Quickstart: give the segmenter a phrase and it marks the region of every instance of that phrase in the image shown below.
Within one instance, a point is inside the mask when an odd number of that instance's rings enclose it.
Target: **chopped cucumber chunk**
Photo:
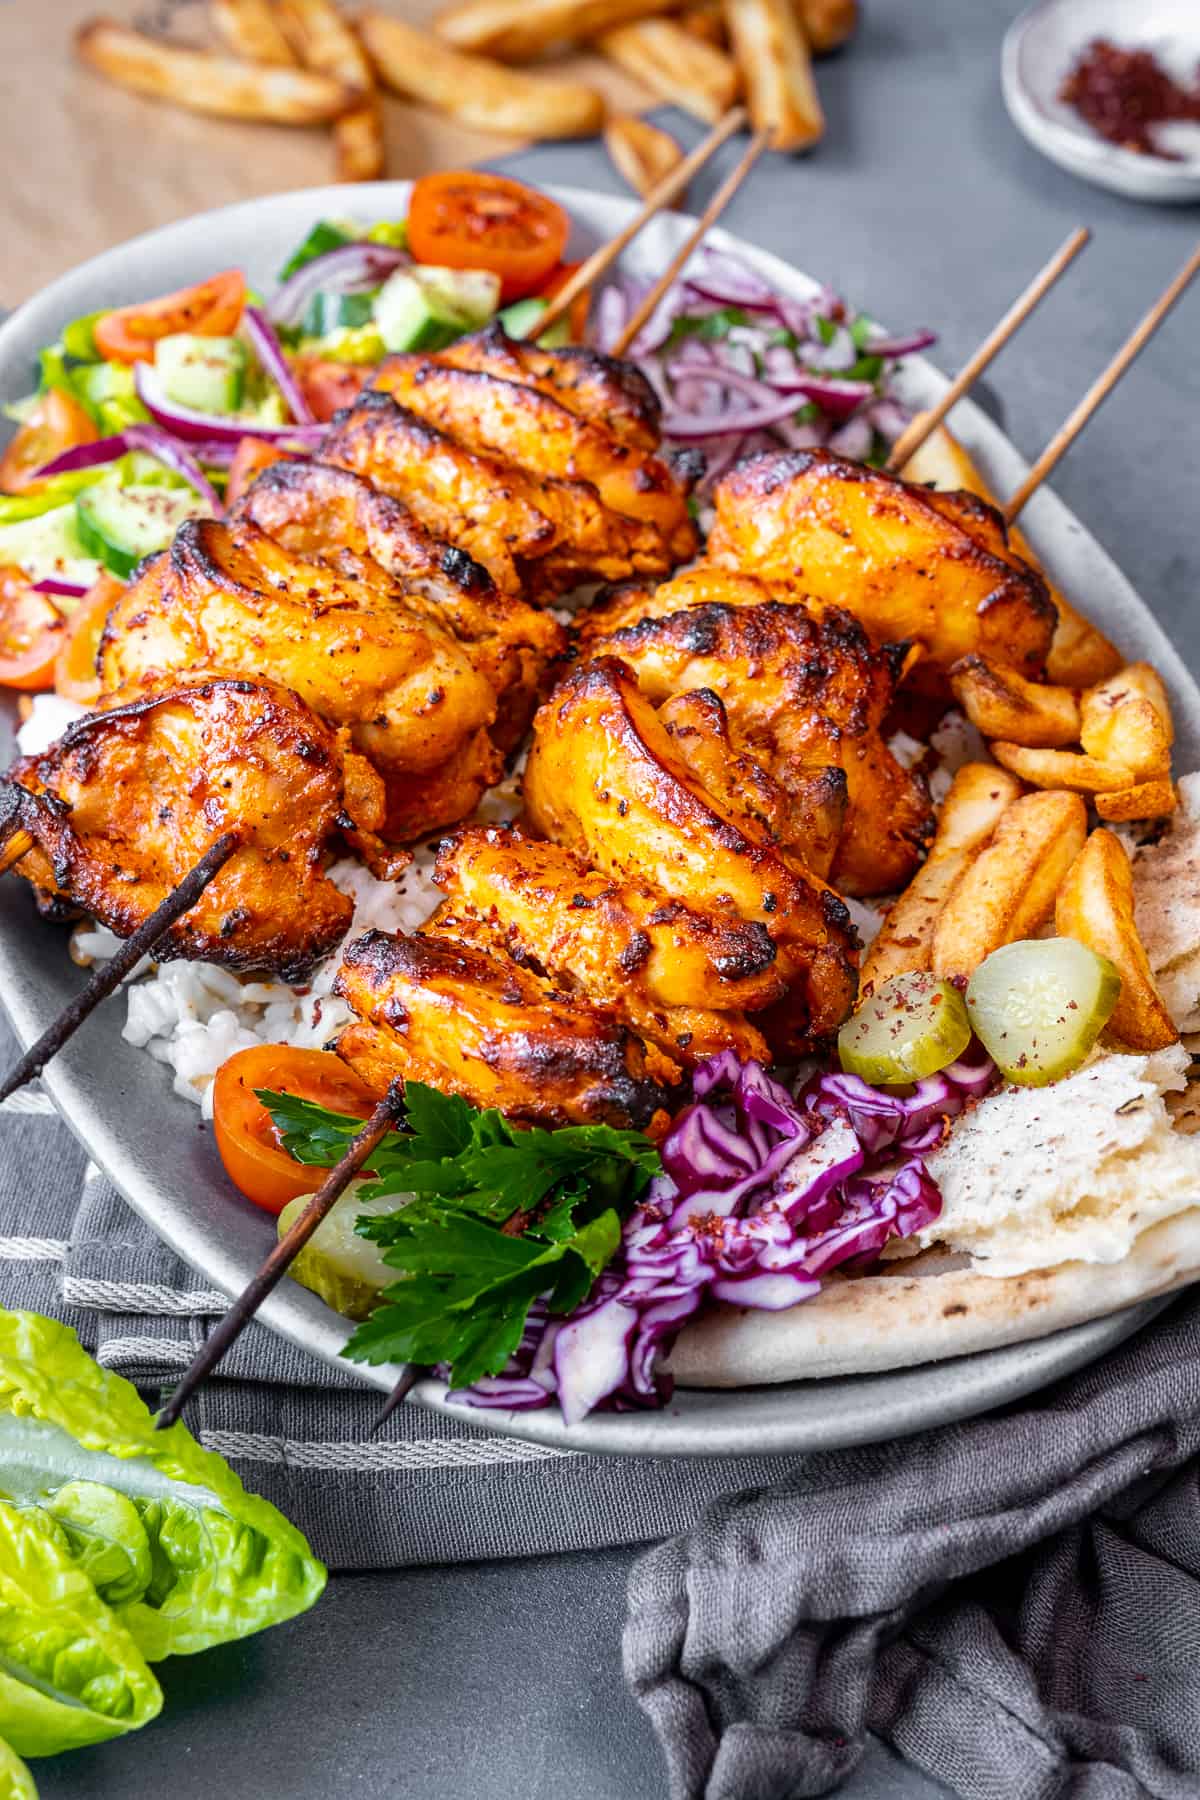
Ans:
[[[75,502],[70,500],[48,511],[0,526],[0,564],[20,567],[33,582],[54,579],[90,586],[100,577],[101,565],[85,542],[79,529]]]
[[[961,993],[949,982],[924,971],[891,976],[866,1000],[838,1032],[839,1059],[844,1070],[878,1086],[905,1084],[932,1075],[961,1057],[971,1039],[971,1026]]]
[[[61,335],[62,346],[67,354],[81,361],[90,362],[99,358],[100,354],[95,341],[94,332],[95,324],[104,317],[109,309],[102,309],[72,321],[65,326]]]
[[[211,337],[182,333],[163,337],[156,346],[155,368],[166,396],[178,404],[200,412],[226,414],[236,412],[242,402],[245,384],[246,355],[243,344],[234,337]]]
[[[205,515],[204,502],[190,489],[137,483],[123,488],[104,482],[81,492],[74,506],[79,540],[86,551],[97,557],[111,573],[126,579],[145,557],[168,546],[184,520]]]
[[[1117,1004],[1122,981],[1113,962],[1071,938],[1054,938],[1013,942],[992,952],[976,969],[967,987],[966,1002],[970,1023],[1003,1075],[1015,1083],[1040,1087],[1069,1074],[1084,1062]]]
[[[352,241],[351,234],[330,221],[318,221],[279,271],[278,279],[282,282],[315,258]]]
[[[532,296],[512,303],[497,315],[498,321],[512,339],[524,339],[534,335],[538,320],[548,310],[549,302],[540,296]],[[544,349],[555,349],[569,345],[572,340],[569,319],[563,316],[544,333],[537,333],[537,344]]]
[[[489,271],[450,269],[427,265],[397,270],[377,294],[374,311],[378,330],[388,351],[434,350],[445,347],[456,338],[481,326],[496,314],[500,295],[500,278]]]
[[[289,1274],[320,1297],[336,1311],[351,1319],[366,1319],[376,1303],[381,1290],[400,1279],[399,1273],[384,1262],[381,1247],[355,1233],[355,1221],[362,1213],[385,1214],[396,1212],[403,1203],[403,1196],[391,1195],[364,1202],[359,1192],[364,1182],[352,1183],[290,1265]],[[282,1237],[311,1198],[303,1194],[284,1207],[277,1223]]]
[[[373,322],[376,290],[367,293],[343,294],[321,291],[314,294],[303,317],[301,331],[304,336],[318,338],[346,329],[357,329]]]

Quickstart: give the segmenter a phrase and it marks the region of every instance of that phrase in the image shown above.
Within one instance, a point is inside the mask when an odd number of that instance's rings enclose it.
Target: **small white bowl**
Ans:
[[[1122,47],[1149,49],[1182,84],[1194,84],[1200,62],[1200,0],[1039,0],[1013,23],[1005,37],[1002,54],[1002,82],[1006,106],[1015,125],[1036,149],[1069,172],[1134,199],[1157,203],[1186,204],[1200,202],[1200,123],[1175,123],[1163,129],[1163,141],[1181,156],[1178,161],[1133,152],[1106,142],[1057,96],[1064,79],[1084,48],[1095,38],[1108,38]]]

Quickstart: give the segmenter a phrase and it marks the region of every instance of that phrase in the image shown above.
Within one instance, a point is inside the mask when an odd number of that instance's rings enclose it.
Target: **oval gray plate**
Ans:
[[[898,1436],[1003,1405],[1093,1360],[1137,1329],[1165,1303],[1154,1301],[1038,1341],[897,1373],[727,1391],[684,1391],[660,1414],[597,1414],[568,1431],[556,1409],[522,1414],[453,1412],[484,1428],[567,1449],[658,1455],[780,1453],[832,1448]],[[171,1247],[227,1294],[239,1292],[275,1239],[270,1222],[232,1190],[196,1108],[171,1093],[165,1069],[120,1039],[125,1002],[118,996],[103,1005],[46,1072],[44,1086],[97,1163]],[[406,210],[407,183],[304,191],[231,207],[162,229],[107,253],[59,280],[0,328],[0,402],[28,391],[38,349],[77,314],[163,292],[211,274],[214,267],[240,264],[260,287],[319,216],[398,217]],[[1041,491],[1021,521],[1054,575],[1132,655],[1153,660],[1173,693],[1182,767],[1195,766],[1200,732],[1200,693],[1167,639],[1115,564],[1052,494]],[[66,954],[65,933],[38,920],[25,882],[0,881],[0,995],[22,1044],[32,1042],[78,988],[81,976]],[[261,1309],[261,1321],[328,1362],[336,1361],[347,1334],[345,1322],[304,1289],[286,1281]],[[970,404],[955,412],[955,427],[1000,493],[1012,492],[1026,467],[1002,433]],[[576,223],[570,254],[579,255],[613,234],[631,215],[633,203],[576,190],[558,191]],[[692,222],[674,214],[654,221],[632,247],[625,266],[650,276],[663,267]],[[711,241],[746,257],[779,289],[802,299],[816,285],[781,261],[717,230]],[[911,359],[905,382],[914,404],[929,403],[945,382],[923,359]],[[417,1404],[447,1409],[443,1385],[428,1380],[414,1391]],[[359,1367],[363,1381],[387,1390],[396,1371]]]

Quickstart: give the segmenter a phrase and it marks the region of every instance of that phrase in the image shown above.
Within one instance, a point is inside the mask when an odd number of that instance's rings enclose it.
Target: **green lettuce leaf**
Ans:
[[[132,1637],[101,1599],[85,1573],[73,1562],[64,1532],[47,1515],[0,1501],[0,1732],[7,1744],[22,1755],[47,1755],[109,1739],[148,1723],[161,1709],[163,1694]]]
[[[202,1448],[181,1423],[156,1432],[152,1415],[130,1383],[93,1363],[69,1328],[35,1314],[0,1310],[0,1492],[23,1509],[36,1509],[113,1604],[114,1612],[148,1661],[204,1649],[282,1621],[312,1606],[324,1587],[325,1572],[300,1533],[267,1501],[249,1493],[221,1457]]]
[[[27,1766],[10,1746],[0,1738],[0,1800],[38,1800],[37,1789],[32,1775]]]

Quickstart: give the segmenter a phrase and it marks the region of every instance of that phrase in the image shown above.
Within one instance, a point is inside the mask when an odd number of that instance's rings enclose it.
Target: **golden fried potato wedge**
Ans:
[[[1125,788],[1096,795],[1094,802],[1098,815],[1107,822],[1129,822],[1167,817],[1176,810],[1178,802],[1177,792],[1171,779],[1164,775]]]
[[[1124,766],[1106,763],[1081,753],[1051,748],[1032,748],[1002,740],[993,740],[989,747],[998,762],[1031,786],[1046,789],[1065,789],[1077,793],[1096,794],[1129,787],[1133,780],[1132,772]]]
[[[678,16],[679,25],[691,35],[722,51],[728,47],[728,34],[725,24],[722,0],[699,0],[698,4],[685,8]]]
[[[965,869],[947,899],[932,934],[931,967],[942,978],[970,976],[986,956],[1002,944],[1033,936],[1052,915],[1061,881],[1087,839],[1086,804],[1077,794],[1059,791],[1026,795],[1008,805],[985,848]]]
[[[280,25],[270,0],[209,0],[208,13],[217,36],[226,49],[249,62],[294,66],[297,60]]]
[[[1138,782],[1166,774],[1175,735],[1168,697],[1160,677],[1149,663],[1139,661],[1082,694],[1080,741],[1085,753],[1103,762],[1128,767]]]
[[[1105,829],[1094,830],[1070,867],[1059,890],[1055,911],[1057,934],[1075,939],[1112,960],[1121,977],[1121,993],[1107,1028],[1108,1034],[1133,1050],[1151,1051],[1175,1042],[1179,1036],[1153,978],[1147,955],[1136,927],[1132,870],[1129,857],[1119,838]]]
[[[756,130],[770,129],[775,151],[795,151],[808,148],[821,138],[826,124],[813,76],[807,38],[790,0],[725,0],[726,22],[732,46],[743,75],[752,123]]]
[[[493,56],[506,63],[532,60],[556,44],[590,38],[609,29],[672,10],[676,0],[465,0],[438,13],[433,24],[438,36],[458,49]]]
[[[845,43],[856,31],[858,20],[858,0],[795,0],[801,24],[810,49],[817,55],[828,54]]]
[[[1121,655],[1114,645],[1081,615],[1062,592],[1046,578],[1050,596],[1059,616],[1046,662],[1047,681],[1078,689],[1104,679],[1121,667]],[[963,446],[945,426],[939,426],[908,460],[901,472],[906,480],[932,484],[940,490],[964,489],[994,506],[998,504],[982,474]],[[1023,560],[1038,569],[1037,557],[1017,526],[1011,527],[1008,534],[1011,547]]]
[[[673,170],[683,158],[682,146],[670,134],[643,118],[625,114],[611,117],[604,128],[604,143],[613,164],[632,189],[644,199],[661,180]],[[681,195],[674,204],[681,209],[686,206],[686,195]]]
[[[866,993],[893,974],[929,969],[935,925],[947,898],[968,864],[989,840],[1005,811],[1021,794],[1021,785],[1014,777],[990,764],[968,763],[958,770],[942,805],[936,834],[924,864],[888,911],[879,932],[867,952],[862,967],[860,989]]]
[[[672,19],[644,19],[601,32],[595,42],[603,54],[652,90],[660,99],[678,106],[705,122],[715,125],[741,91],[741,74],[731,56],[696,37]]]
[[[82,24],[75,36],[75,52],[85,64],[127,89],[201,113],[266,122],[308,126],[333,122],[356,102],[355,91],[341,83],[307,70],[246,62],[235,58],[182,48],[103,18]]]
[[[581,82],[516,73],[498,62],[453,50],[431,33],[423,32],[393,16],[372,10],[363,14],[358,24],[364,43],[383,80],[398,94],[425,103],[476,128],[532,139],[587,136],[600,131],[606,109],[598,91]]]
[[[1080,710],[1078,695],[1069,688],[1027,681],[1015,671],[979,654],[970,654],[956,662],[949,671],[950,688],[970,720],[987,738],[999,738],[1032,747],[1059,747],[1079,742]]]
[[[386,173],[386,140],[382,110],[377,96],[372,96],[337,121],[333,127],[336,177],[341,182],[365,182],[381,178]]]
[[[280,26],[303,66],[363,90],[363,102],[334,125],[335,166],[338,180],[348,182],[376,180],[385,173],[386,151],[382,110],[374,91],[374,72],[362,44],[332,0],[274,0]]]

